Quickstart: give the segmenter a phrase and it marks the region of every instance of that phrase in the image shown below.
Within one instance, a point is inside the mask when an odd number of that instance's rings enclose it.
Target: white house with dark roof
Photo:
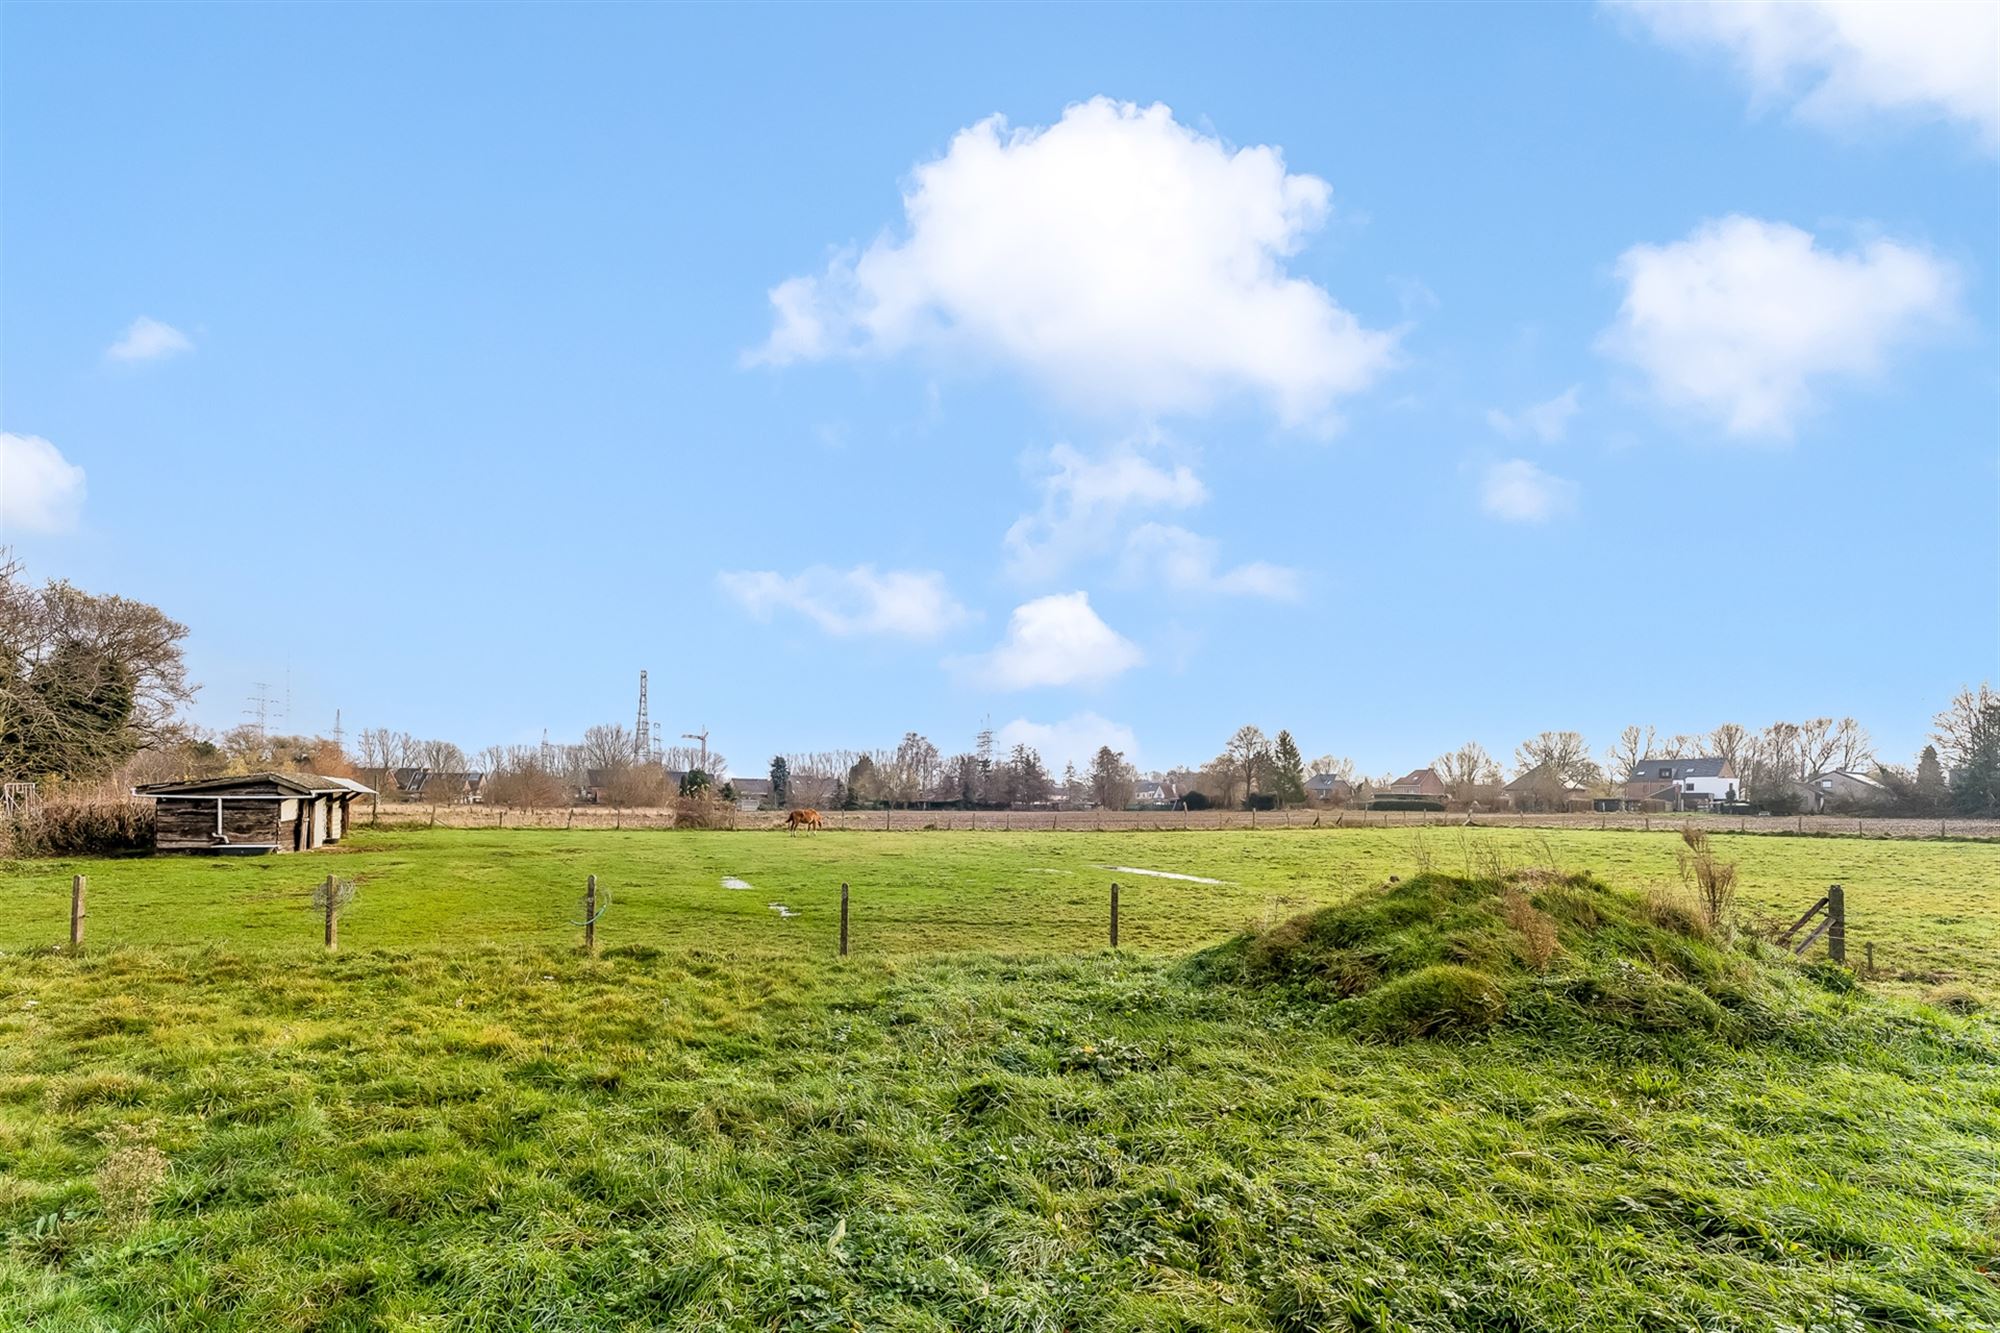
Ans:
[[[1711,756],[1684,756],[1674,758],[1648,757],[1640,761],[1624,785],[1626,798],[1640,800],[1661,800],[1676,808],[1712,805],[1740,800],[1744,798],[1734,767],[1726,758]]]

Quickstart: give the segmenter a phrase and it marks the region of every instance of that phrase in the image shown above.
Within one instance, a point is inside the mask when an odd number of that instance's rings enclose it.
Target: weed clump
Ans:
[[[1935,1007],[1956,1015],[1965,1016],[1978,1012],[1982,1006],[1980,999],[1970,988],[1961,984],[1947,984],[1932,989],[1925,997],[1926,1002]]]
[[[1293,917],[1199,955],[1194,971],[1213,980],[1285,989],[1328,1006],[1333,1020],[1362,1036],[1388,1041],[1471,1036],[1504,1025],[1563,1035],[1610,1026],[1630,1033],[1746,1041],[1778,1031],[1773,979],[1745,953],[1724,945],[1698,900],[1618,892],[1587,876],[1531,872],[1490,877],[1426,873],[1377,887],[1346,903]]]

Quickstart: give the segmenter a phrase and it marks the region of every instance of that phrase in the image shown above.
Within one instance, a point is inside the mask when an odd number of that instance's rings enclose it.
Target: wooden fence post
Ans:
[[[1119,946],[1119,886],[1114,880],[1111,884],[1110,897],[1109,942],[1111,950],[1116,950]]]
[[[595,955],[595,925],[597,913],[597,877],[592,874],[587,877],[585,901],[584,950],[587,955]]]
[[[1829,956],[1835,963],[1844,963],[1846,959],[1845,936],[1844,891],[1840,884],[1831,884],[1827,893],[1829,919],[1828,946]]]
[[[846,957],[849,953],[849,885],[842,881],[840,897],[839,956]]]
[[[329,874],[324,882],[323,892],[325,900],[324,941],[327,952],[335,952],[338,946],[337,905],[334,876]]]
[[[70,927],[70,946],[73,951],[80,948],[83,942],[87,883],[87,876],[81,874],[73,875]]]

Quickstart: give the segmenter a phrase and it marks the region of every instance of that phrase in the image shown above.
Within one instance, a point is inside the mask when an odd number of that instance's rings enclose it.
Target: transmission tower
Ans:
[[[260,742],[267,736],[269,715],[273,705],[280,702],[269,694],[269,682],[253,682],[254,692],[247,700],[251,706],[243,710],[245,716],[253,718]]]
[[[651,759],[650,751],[652,731],[649,720],[648,701],[648,681],[646,669],[642,669],[639,674],[639,687],[637,713],[634,734],[635,759],[642,764]]]
[[[332,731],[331,738],[336,750],[343,750],[344,733],[341,721],[341,710],[337,707],[335,721]]]

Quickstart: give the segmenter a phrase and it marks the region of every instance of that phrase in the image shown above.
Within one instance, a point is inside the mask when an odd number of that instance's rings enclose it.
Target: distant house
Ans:
[[[1849,770],[1837,770],[1816,775],[1798,785],[1806,812],[1817,814],[1833,809],[1852,809],[1885,802],[1891,799],[1893,793],[1872,775]]]
[[[439,804],[476,803],[480,801],[485,774],[476,772],[456,772],[417,767],[406,767],[394,770],[394,781],[399,792],[408,800]]]
[[[1351,783],[1334,775],[1321,773],[1309,776],[1304,784],[1310,798],[1329,804],[1342,804],[1353,796],[1354,789]]]
[[[1414,771],[1377,790],[1375,794],[1376,799],[1415,799],[1433,801],[1446,801],[1449,797],[1449,789],[1433,768],[1425,767]]]
[[[1559,811],[1588,808],[1591,804],[1590,792],[1585,784],[1566,779],[1543,763],[1523,772],[1501,789],[1500,798],[1510,808],[1527,811]]]
[[[1142,807],[1171,807],[1179,801],[1178,787],[1172,780],[1141,778],[1136,781],[1134,788],[1133,804]]]
[[[156,809],[154,842],[155,852],[248,854],[304,851],[339,842],[349,823],[349,806],[357,796],[374,795],[372,789],[354,780],[310,774],[267,772],[236,776],[152,784],[135,788],[137,795],[153,798]]]
[[[736,808],[743,811],[755,811],[763,808],[770,802],[773,792],[772,782],[767,778],[731,778],[727,785],[732,786],[736,799]]]
[[[1657,801],[1672,810],[1709,809],[1716,805],[1737,802],[1741,795],[1734,766],[1726,758],[1709,756],[1686,756],[1677,758],[1647,757],[1636,764],[1633,775],[1622,785],[1625,799],[1640,803],[1640,808]]]

